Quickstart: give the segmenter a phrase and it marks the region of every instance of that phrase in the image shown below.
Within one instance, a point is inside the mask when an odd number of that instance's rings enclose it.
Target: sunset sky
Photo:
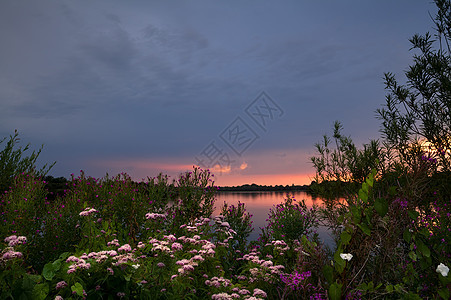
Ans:
[[[314,171],[308,157],[315,155],[314,146],[326,132],[330,134],[335,119],[342,122],[345,131],[358,145],[380,136],[375,112],[384,102],[383,72],[393,72],[403,83],[405,70],[412,61],[409,39],[413,34],[431,32],[435,7],[429,0],[335,1],[198,0],[188,1],[51,0],[25,1],[1,0],[0,6],[0,138],[10,136],[17,128],[23,145],[29,142],[34,150],[45,144],[39,163],[57,161],[50,175],[67,177],[83,169],[87,175],[98,177],[126,172],[138,181],[162,172],[174,177],[196,165],[212,169],[218,185],[264,184],[268,185],[309,184]]]

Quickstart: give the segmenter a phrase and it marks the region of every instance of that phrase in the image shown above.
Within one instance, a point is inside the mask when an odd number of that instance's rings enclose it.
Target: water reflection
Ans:
[[[272,191],[264,191],[260,192],[252,191],[241,191],[239,192],[221,192],[217,194],[215,215],[219,214],[224,203],[225,202],[230,205],[236,205],[240,202],[245,204],[246,210],[254,216],[252,217],[254,230],[251,234],[249,240],[257,240],[261,231],[260,228],[265,227],[269,211],[272,207],[283,202],[286,198],[288,193],[293,198],[297,200],[304,200],[308,207],[312,207],[314,204],[319,206],[323,203],[321,199],[312,196],[303,191],[292,191],[288,192]],[[333,240],[330,234],[325,227],[321,227],[317,230],[320,237],[325,243],[331,247],[333,246]]]

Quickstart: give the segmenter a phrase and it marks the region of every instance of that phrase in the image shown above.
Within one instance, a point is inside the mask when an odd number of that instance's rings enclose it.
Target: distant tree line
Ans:
[[[219,192],[240,191],[307,191],[311,188],[307,185],[284,185],[286,186],[280,185],[274,185],[276,186],[268,185],[258,185],[254,183],[252,184],[246,184],[239,186],[227,186],[219,187]]]

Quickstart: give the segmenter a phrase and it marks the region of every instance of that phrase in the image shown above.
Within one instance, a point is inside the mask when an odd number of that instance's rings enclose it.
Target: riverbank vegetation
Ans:
[[[390,72],[385,77],[388,94],[385,105],[377,112],[381,122],[382,137],[358,148],[345,134],[339,122],[335,122],[332,139],[326,135],[316,146],[317,154],[311,159],[317,175],[311,189],[326,200],[323,207],[307,207],[303,201],[295,201],[288,196],[284,202],[272,208],[258,241],[248,243],[247,238],[253,229],[251,217],[243,204],[223,206],[219,216],[213,216],[217,188],[211,172],[195,167],[172,182],[164,174],[136,183],[125,173],[96,179],[81,172],[67,180],[46,177],[49,167],[36,168],[39,151],[25,157],[28,147],[18,148],[17,133],[0,142],[5,147],[0,154],[1,185],[3,189],[0,199],[0,299],[449,299],[451,286],[451,212],[451,70],[449,42],[451,38],[451,1],[435,0],[438,10],[434,20],[437,35],[414,36],[411,40],[415,52],[413,65],[406,71],[407,83],[401,86]],[[329,226],[335,236],[335,248],[326,247],[314,232],[319,223]]]

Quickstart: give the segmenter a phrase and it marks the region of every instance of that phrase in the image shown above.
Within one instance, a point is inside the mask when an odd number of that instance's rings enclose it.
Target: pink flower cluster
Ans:
[[[252,274],[249,278],[249,282],[253,282],[262,280],[267,282],[272,283],[276,282],[278,278],[282,273],[282,271],[285,267],[282,265],[276,265],[274,266],[272,261],[268,260],[260,259],[256,252],[251,252],[243,256],[242,260],[246,260],[256,264],[257,266],[248,270]],[[279,243],[275,248],[279,246]]]
[[[166,219],[167,215],[166,214],[152,213],[148,213],[145,215],[146,219],[150,219],[155,220],[159,218],[164,219]]]
[[[64,288],[67,287],[68,284],[63,280],[64,281],[61,281],[57,283],[55,288],[57,289],[55,290],[59,290]]]
[[[85,210],[79,213],[80,216],[88,216],[96,212],[99,212],[96,209],[87,207]]]
[[[223,287],[227,287],[231,285],[231,281],[222,277],[219,277],[219,278],[215,276],[216,277],[212,277],[211,280],[206,280],[205,283],[208,286],[213,286],[217,288]]]
[[[130,245],[128,244],[124,244],[124,245],[118,248],[118,252],[128,252],[132,251],[132,249]]]
[[[65,260],[67,261],[65,262],[69,263],[73,262],[72,263],[69,267],[68,271],[66,272],[69,274],[73,273],[80,269],[90,269],[91,265],[91,264],[86,262],[85,259],[76,257],[77,256],[71,256]]]
[[[20,252],[14,251],[15,250],[11,247],[7,247],[1,252],[3,253],[1,259],[1,260],[8,261],[6,260],[11,260],[15,258],[22,258],[23,256],[24,255]]]
[[[251,296],[246,296],[252,294],[249,290],[245,289],[233,288],[232,290],[233,294],[229,294],[224,292],[212,295],[212,299],[221,300],[222,300],[242,299],[240,298],[245,295],[245,299],[250,300],[262,300],[262,299],[267,297],[267,294],[263,290],[256,288],[253,291],[253,295]]]
[[[7,242],[9,247],[13,247],[19,244],[24,244],[27,240],[25,236],[19,236],[13,235],[8,237],[3,241]]]

